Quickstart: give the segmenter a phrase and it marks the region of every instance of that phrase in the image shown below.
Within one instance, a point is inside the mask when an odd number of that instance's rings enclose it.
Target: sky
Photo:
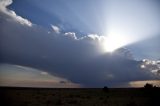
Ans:
[[[71,0],[47,0],[43,1],[37,0],[0,0],[0,86],[20,86],[43,87],[66,87],[64,88],[73,87],[101,87],[105,86],[114,87],[139,87],[144,85],[147,81],[160,86],[160,43],[160,2],[157,0],[93,0],[77,0],[79,1]]]

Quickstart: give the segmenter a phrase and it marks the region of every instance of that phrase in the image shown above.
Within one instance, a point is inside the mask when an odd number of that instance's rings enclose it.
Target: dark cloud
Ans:
[[[105,85],[114,86],[120,83],[126,83],[130,81],[143,80],[149,80],[155,78],[148,71],[144,71],[140,66],[142,62],[134,60],[129,50],[122,48],[118,50],[111,54],[109,53],[104,53],[101,46],[101,40],[103,37],[96,35],[88,35],[81,38],[77,38],[76,34],[73,32],[62,33],[53,31],[49,31],[37,25],[32,24],[28,25],[20,22],[21,19],[24,21],[29,22],[25,19],[21,17],[21,18],[15,18],[20,16],[15,15],[15,17],[11,17],[9,10],[5,10],[7,13],[3,11],[0,12],[0,63],[6,63],[15,64],[24,66],[33,67],[39,69],[45,70],[49,73],[55,75],[71,80],[72,82],[81,84],[88,87],[101,87]]]

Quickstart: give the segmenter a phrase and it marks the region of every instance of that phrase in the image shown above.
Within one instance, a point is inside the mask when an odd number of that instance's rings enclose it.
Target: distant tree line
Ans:
[[[158,88],[160,87],[155,86],[152,84],[146,83],[144,86],[145,89],[149,89]]]

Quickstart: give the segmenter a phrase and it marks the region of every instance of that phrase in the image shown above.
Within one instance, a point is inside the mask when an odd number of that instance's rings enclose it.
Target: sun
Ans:
[[[128,38],[123,36],[119,36],[112,35],[105,37],[104,38],[102,42],[102,47],[105,52],[113,52],[118,49],[128,44]]]
[[[117,49],[117,45],[115,41],[114,42],[113,38],[108,37],[106,38],[105,38],[103,43],[104,49],[106,52],[112,52]]]

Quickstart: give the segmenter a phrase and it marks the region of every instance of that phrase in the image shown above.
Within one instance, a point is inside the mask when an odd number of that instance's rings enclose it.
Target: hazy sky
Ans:
[[[156,85],[160,79],[160,61],[157,60],[160,59],[160,1],[158,0],[75,0],[28,0],[0,0],[0,78],[0,85],[20,86],[65,87],[102,87],[105,85],[112,87],[126,87],[136,85],[135,83],[139,81],[143,82],[150,80],[156,80]],[[53,86],[49,86],[48,82],[53,84]],[[110,50],[114,50],[116,51],[108,52]],[[37,75],[37,78],[32,77]],[[29,78],[33,79],[33,83],[30,79]]]

